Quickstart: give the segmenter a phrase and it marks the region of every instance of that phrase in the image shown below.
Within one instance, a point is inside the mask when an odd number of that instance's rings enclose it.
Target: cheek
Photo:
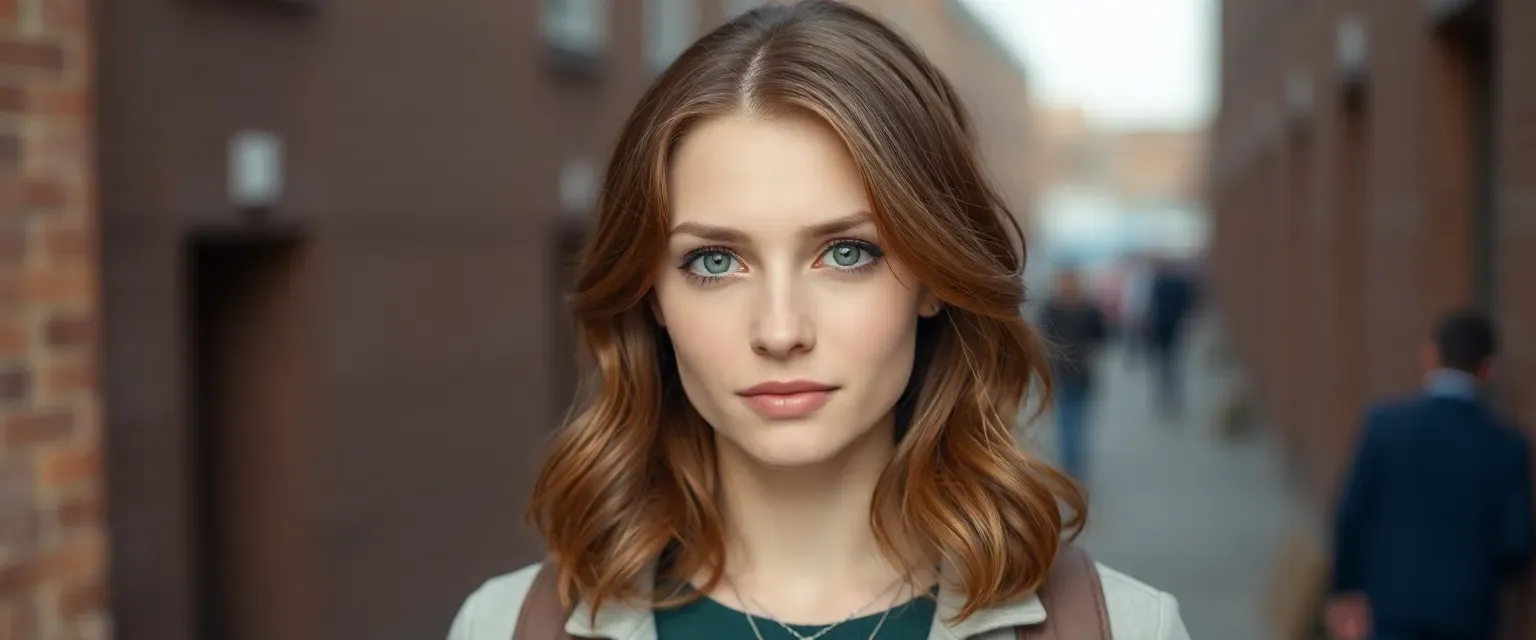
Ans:
[[[892,278],[890,281],[876,283],[855,295],[843,294],[825,304],[819,325],[818,347],[832,352],[836,358],[856,367],[881,385],[892,383],[902,388],[910,374],[915,346],[917,319],[917,295]]]
[[[658,288],[656,296],[657,309],[667,323],[665,327],[678,361],[680,373],[685,379],[690,377],[708,381],[712,378],[705,373],[726,370],[726,361],[732,353],[738,352],[745,339],[737,334],[742,321],[729,315],[735,311],[731,305],[712,304],[706,296],[682,287]]]

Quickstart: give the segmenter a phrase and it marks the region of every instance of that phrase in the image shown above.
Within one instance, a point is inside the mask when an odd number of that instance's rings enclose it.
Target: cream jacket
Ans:
[[[1191,640],[1181,619],[1175,598],[1101,564],[1097,566],[1101,579],[1113,640]],[[447,640],[511,640],[521,606],[540,566],[536,564],[489,580],[466,599],[453,622]],[[1014,640],[1016,627],[1036,623],[1045,620],[1046,612],[1038,598],[1032,596],[1011,604],[982,611],[952,625],[948,623],[963,602],[963,597],[941,586],[936,614],[929,640]],[[658,640],[650,610],[633,608],[622,603],[605,603],[593,623],[587,603],[581,603],[568,619],[566,629],[572,636],[610,640]]]

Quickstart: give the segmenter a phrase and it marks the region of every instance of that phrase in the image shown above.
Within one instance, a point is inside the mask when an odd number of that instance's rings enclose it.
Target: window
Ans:
[[[606,47],[608,0],[543,0],[543,24],[545,36],[555,48],[567,53],[588,57],[597,57]]]
[[[659,72],[664,69],[694,41],[700,21],[699,9],[696,0],[647,0],[645,4],[647,35],[647,58],[653,70]]]

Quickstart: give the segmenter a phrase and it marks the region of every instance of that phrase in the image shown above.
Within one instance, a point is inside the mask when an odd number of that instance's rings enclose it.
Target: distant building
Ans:
[[[1042,107],[1034,108],[1031,119],[1034,136],[1031,157],[1035,190],[1042,194],[1057,191],[1093,191],[1131,207],[1142,206],[1199,203],[1203,201],[1206,160],[1207,134],[1203,129],[1123,129],[1109,128],[1093,123],[1080,108]]]
[[[1082,109],[1040,106],[1033,110],[1032,189],[1036,196],[1036,227],[1047,263],[1044,270],[1067,263],[1113,269],[1121,257],[1145,254],[1161,254],[1188,257],[1202,252],[1208,234],[1203,195],[1207,136],[1203,129],[1115,129],[1093,122]],[[1049,282],[1049,276],[1037,273],[1035,279],[1042,285]],[[1106,275],[1107,281],[1116,282],[1120,279]]]

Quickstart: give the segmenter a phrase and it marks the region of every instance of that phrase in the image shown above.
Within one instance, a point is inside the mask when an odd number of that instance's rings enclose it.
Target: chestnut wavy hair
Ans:
[[[726,548],[717,490],[714,434],[684,396],[669,341],[646,302],[668,237],[667,171],[672,150],[701,120],[732,113],[767,118],[790,112],[813,114],[836,130],[863,174],[881,243],[946,304],[939,316],[919,322],[915,371],[896,409],[898,447],[876,488],[870,524],[892,562],[914,574],[922,563],[941,559],[953,568],[966,601],[958,618],[1031,592],[1042,582],[1064,537],[1080,532],[1086,507],[1083,492],[1065,476],[1025,455],[1011,431],[1031,389],[1048,399],[1050,383],[1042,342],[1022,317],[1024,242],[1016,220],[982,174],[972,128],[953,87],[914,45],[869,14],[836,1],[805,0],[757,8],[712,31],[684,52],[642,97],[625,125],[604,177],[599,216],[587,240],[571,305],[594,368],[585,399],[560,431],[535,485],[529,517],[547,539],[565,604],[587,598],[595,612],[607,598],[654,597],[658,591],[638,581],[659,559],[663,580],[708,575],[707,591],[722,578]],[[896,557],[907,542],[933,551],[942,558]]]

